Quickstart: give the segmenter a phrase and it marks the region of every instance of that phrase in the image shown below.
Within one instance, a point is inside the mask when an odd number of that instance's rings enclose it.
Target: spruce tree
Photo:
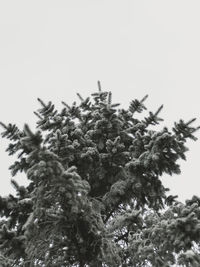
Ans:
[[[71,106],[64,102],[62,111],[58,111],[52,102],[46,103],[38,99],[41,107],[35,114],[37,118],[37,131],[33,132],[26,123],[22,131],[14,124],[0,124],[3,128],[2,135],[10,140],[7,151],[10,155],[17,155],[17,160],[9,167],[13,177],[20,172],[25,173],[27,178],[30,182],[28,186],[19,185],[15,179],[11,180],[17,194],[0,197],[0,266],[27,267],[41,266],[48,267],[54,266],[67,267],[116,267],[151,266],[155,267],[166,266],[200,266],[200,197],[194,196],[191,200],[187,200],[184,204],[176,200],[176,196],[170,195],[160,180],[163,174],[175,175],[180,173],[179,159],[186,160],[185,153],[188,149],[185,145],[188,139],[196,140],[194,134],[199,127],[191,126],[195,119],[186,122],[179,120],[169,132],[167,127],[157,131],[155,126],[161,123],[160,113],[163,105],[155,112],[150,112],[142,119],[138,119],[137,113],[146,112],[145,100],[147,96],[140,100],[133,100],[127,109],[119,108],[119,104],[113,104],[111,92],[103,91],[98,81],[98,92],[85,99],[78,93],[79,105],[74,102]]]

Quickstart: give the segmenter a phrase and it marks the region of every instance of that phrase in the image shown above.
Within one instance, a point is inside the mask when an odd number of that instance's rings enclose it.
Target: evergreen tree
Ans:
[[[10,195],[6,197],[0,197],[0,266],[27,267],[35,266],[86,267],[106,267],[151,266],[155,267],[166,266],[200,266],[200,198],[195,196],[184,204],[176,200],[176,196],[168,195],[169,189],[164,187],[160,179],[163,174],[180,174],[179,158],[185,160],[185,152],[189,149],[184,145],[189,138],[196,140],[194,133],[199,127],[192,127],[193,119],[187,122],[182,120],[174,124],[174,128],[170,131],[165,127],[161,130],[156,130],[152,127],[163,121],[159,116],[162,106],[155,112],[151,112],[143,119],[138,119],[137,114],[146,110],[144,103],[147,96],[140,100],[132,100],[128,109],[118,109],[119,104],[112,104],[112,93],[103,91],[98,81],[98,92],[93,94],[91,98],[84,99],[78,94],[80,101],[78,105],[74,102],[71,107],[63,101],[64,108],[60,111],[56,110],[52,103],[45,104],[42,100],[38,98],[41,108],[34,114],[38,117],[37,125],[38,131],[34,133],[26,123],[22,131],[14,124],[0,124],[3,128],[2,136],[9,139],[8,151],[9,155],[17,155],[18,159],[9,167],[13,176],[20,172],[24,172],[30,182],[27,187],[21,186],[13,178],[11,181],[16,190],[16,195]]]

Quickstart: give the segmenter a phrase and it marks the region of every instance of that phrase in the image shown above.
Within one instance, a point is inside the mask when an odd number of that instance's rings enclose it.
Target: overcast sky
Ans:
[[[146,104],[150,110],[155,111],[160,105],[165,104],[161,116],[165,119],[163,126],[171,127],[175,121],[181,118],[188,120],[194,117],[198,118],[198,124],[200,124],[200,93],[200,1],[169,0],[165,1],[157,0],[74,0],[54,1],[48,0],[20,1],[6,1],[0,0],[0,88],[1,92],[0,105],[0,121],[15,123],[21,128],[26,121],[34,129],[36,119],[32,112],[40,107],[36,99],[39,97],[46,101],[52,100],[60,109],[60,102],[64,101],[70,104],[76,99],[76,91],[85,97],[97,90],[97,80],[101,81],[103,89],[113,91],[113,101],[121,103],[125,107],[134,98],[140,99],[146,94],[150,94]],[[181,162],[182,174],[178,176],[165,176],[163,180],[165,185],[170,187],[173,194],[179,194],[181,201],[195,194],[199,195],[199,157],[200,141],[187,143],[190,150],[187,154],[187,162]],[[11,177],[8,168],[14,160],[5,153],[6,143],[1,138],[0,143],[1,173],[0,194],[4,195],[13,192],[10,182]],[[16,179],[20,182],[25,182],[22,175]],[[200,140],[200,131],[197,135]]]

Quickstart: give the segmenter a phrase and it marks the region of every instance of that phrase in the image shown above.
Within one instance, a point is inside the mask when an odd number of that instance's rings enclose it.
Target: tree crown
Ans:
[[[19,172],[24,172],[31,183],[27,187],[21,186],[13,179],[12,183],[16,190],[16,196],[0,197],[0,204],[1,219],[0,242],[3,266],[106,266],[171,266],[176,263],[194,266],[200,262],[198,254],[200,231],[200,199],[196,196],[184,204],[176,201],[176,196],[167,195],[168,188],[164,187],[160,179],[164,172],[171,175],[180,173],[179,159],[185,160],[186,142],[188,138],[196,140],[194,133],[200,128],[192,126],[195,119],[185,122],[181,120],[175,124],[170,132],[166,126],[161,130],[153,130],[152,126],[159,124],[161,120],[160,113],[164,106],[160,106],[156,112],[149,112],[148,116],[138,120],[137,114],[146,110],[145,102],[147,95],[140,100],[131,101],[128,109],[117,109],[120,104],[113,104],[111,92],[102,91],[100,83],[98,81],[98,92],[92,94],[92,98],[84,98],[78,94],[80,105],[75,102],[70,106],[63,101],[64,108],[59,112],[51,102],[46,104],[38,98],[41,108],[34,114],[38,117],[37,126],[38,130],[34,134],[26,123],[22,131],[14,124],[0,124],[4,129],[2,136],[10,140],[7,150],[10,156],[16,154],[18,158],[10,167],[13,177]]]

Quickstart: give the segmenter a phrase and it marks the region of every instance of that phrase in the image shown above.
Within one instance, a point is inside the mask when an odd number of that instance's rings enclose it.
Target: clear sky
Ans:
[[[103,89],[113,91],[113,101],[122,103],[125,107],[134,98],[140,99],[146,94],[150,94],[146,104],[150,110],[155,111],[160,105],[165,104],[161,116],[165,119],[163,126],[171,127],[175,121],[181,118],[188,120],[196,116],[200,125],[200,92],[200,15],[200,1],[170,0],[165,1],[157,0],[62,0],[53,1],[49,0],[19,1],[12,0],[6,1],[0,0],[0,121],[15,123],[20,127],[26,122],[34,129],[36,119],[32,112],[40,107],[36,100],[38,96],[45,101],[51,100],[60,108],[60,102],[64,101],[70,104],[76,99],[76,91],[85,97],[97,90],[97,80],[101,81]],[[179,194],[181,201],[195,194],[199,195],[199,157],[200,141],[187,143],[190,150],[187,154],[187,162],[181,162],[182,175],[163,178],[165,185],[170,187],[173,194]],[[0,194],[4,195],[13,192],[10,182],[10,174],[7,167],[15,160],[8,156],[5,151],[6,143],[1,139],[0,144],[1,171]],[[17,181],[24,183],[24,176],[18,176]],[[197,135],[200,140],[200,131]]]

